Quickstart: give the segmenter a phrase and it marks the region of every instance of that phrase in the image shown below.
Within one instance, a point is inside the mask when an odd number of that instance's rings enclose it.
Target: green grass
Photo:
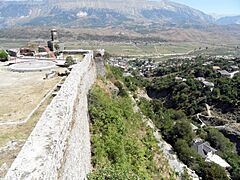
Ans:
[[[151,130],[146,128],[146,125],[142,122],[141,115],[133,112],[133,109],[131,99],[127,96],[116,96],[107,94],[103,89],[96,85],[91,91],[89,100],[90,104],[90,109],[92,142],[92,162],[94,170],[90,176],[90,179],[146,179],[168,179],[172,175],[168,166],[158,149],[156,141]]]

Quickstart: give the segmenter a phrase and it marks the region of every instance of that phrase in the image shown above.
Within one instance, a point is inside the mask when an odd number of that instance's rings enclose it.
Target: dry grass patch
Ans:
[[[9,126],[4,126],[0,127],[0,147],[2,147],[8,143],[9,142],[13,141],[17,142],[20,140],[21,142],[16,145],[13,149],[4,151],[0,153],[0,167],[5,163],[10,167],[12,163],[17,156],[21,149],[24,144],[24,141],[26,141],[33,129],[36,125],[42,114],[52,99],[51,95],[39,108],[33,115],[26,124]],[[7,171],[0,173],[0,177],[4,175]]]

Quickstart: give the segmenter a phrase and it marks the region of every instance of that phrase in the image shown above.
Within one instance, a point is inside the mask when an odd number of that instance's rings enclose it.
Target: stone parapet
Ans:
[[[17,157],[8,171],[7,175],[5,177],[6,180],[19,179],[42,179],[46,180],[65,179],[76,179],[78,180],[85,179],[87,174],[91,171],[91,154],[90,141],[89,122],[87,97],[89,89],[96,79],[96,68],[95,63],[92,58],[92,54],[87,54],[82,62],[74,66],[70,74],[65,81],[56,97],[52,101],[43,114]]]

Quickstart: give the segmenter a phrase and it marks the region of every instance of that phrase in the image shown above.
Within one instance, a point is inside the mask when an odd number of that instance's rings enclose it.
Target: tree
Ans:
[[[229,179],[224,168],[223,168],[218,165],[214,163],[204,163],[201,167],[201,177],[205,180],[225,180]]]
[[[233,143],[228,139],[220,132],[218,131],[220,130],[214,129],[208,129],[207,131],[208,133],[206,139],[209,143],[210,142],[213,147],[219,150],[224,153],[229,152],[235,152],[236,150]]]
[[[202,161],[202,159],[200,155],[193,149],[190,147],[186,141],[182,139],[178,139],[174,145],[174,148],[177,153],[180,160],[184,162],[184,163],[190,167],[194,166],[194,165],[198,164],[199,161]]]
[[[172,118],[175,120],[179,120],[186,119],[186,114],[181,110],[176,111],[172,110],[173,112]]]
[[[238,154],[236,153],[227,153],[226,155],[225,153],[225,158],[231,166],[232,167],[230,171],[231,177],[234,180],[239,180],[240,178],[240,159]]]
[[[168,135],[167,134],[167,139],[171,142],[175,142],[179,139],[183,139],[184,140],[190,145],[193,139],[193,135],[192,128],[190,124],[187,120],[182,120],[184,121],[180,121],[176,122],[176,123],[172,128]]]

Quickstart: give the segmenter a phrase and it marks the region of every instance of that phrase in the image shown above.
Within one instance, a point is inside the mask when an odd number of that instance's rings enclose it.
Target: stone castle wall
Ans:
[[[78,180],[85,179],[87,174],[91,171],[91,154],[90,141],[89,122],[87,97],[89,89],[96,79],[96,65],[92,58],[92,54],[87,54],[84,61],[74,67],[61,88],[58,94],[52,101],[45,111],[34,129],[17,157],[10,168],[5,178],[6,180],[19,179],[44,179],[48,180],[63,179],[76,179]]]

